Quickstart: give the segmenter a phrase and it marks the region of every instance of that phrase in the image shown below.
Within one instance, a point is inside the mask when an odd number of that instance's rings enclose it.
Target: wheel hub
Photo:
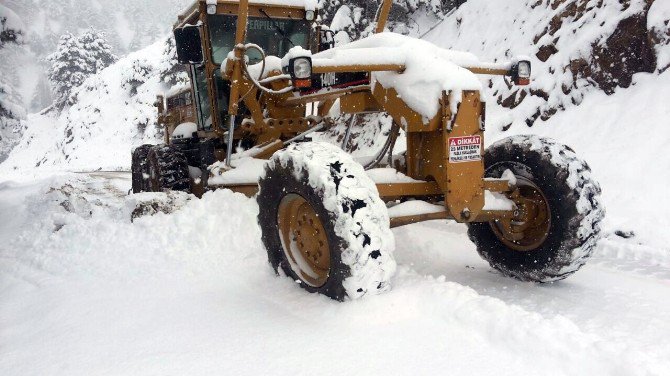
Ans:
[[[551,225],[551,212],[546,198],[538,186],[529,180],[523,177],[517,176],[517,188],[507,196],[518,206],[512,217],[493,221],[490,223],[493,231],[499,239],[507,246],[517,251],[531,251],[536,249],[542,245],[548,236]]]
[[[278,212],[278,228],[283,250],[293,270],[300,278],[304,282],[314,287],[322,286],[327,280],[330,269],[330,248],[324,227],[320,218],[313,208],[302,196],[295,194],[288,194],[281,201]]]

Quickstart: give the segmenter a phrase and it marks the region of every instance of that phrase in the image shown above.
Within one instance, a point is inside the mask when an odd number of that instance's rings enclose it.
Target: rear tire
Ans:
[[[148,191],[148,185],[147,181],[149,176],[148,171],[148,161],[147,157],[149,152],[153,145],[145,144],[134,149],[132,153],[131,163],[132,183],[132,189],[133,193],[138,193]]]
[[[376,187],[364,171],[362,166],[354,161],[350,156],[331,144],[318,142],[294,144],[276,153],[266,164],[265,173],[260,179],[257,200],[260,209],[258,221],[262,231],[262,239],[268,253],[269,262],[277,273],[281,271],[295,280],[307,291],[323,294],[335,300],[355,299],[368,294],[374,294],[388,290],[396,265],[392,255],[395,244],[386,207],[379,197]]]
[[[592,253],[600,234],[600,223],[604,217],[604,210],[600,201],[600,185],[592,179],[589,166],[575,154],[573,150],[552,140],[535,136],[515,136],[498,141],[487,149],[485,155],[486,177],[499,178],[508,169],[519,179],[519,187],[525,186],[526,192],[534,192],[534,200],[545,203],[548,208],[542,215],[546,220],[531,230],[534,238],[528,239],[528,232],[519,240],[507,239],[500,221],[469,224],[468,235],[476,245],[480,256],[505,275],[525,281],[548,282],[563,279],[578,270]],[[544,225],[547,231],[538,235],[537,229]]]
[[[191,187],[189,170],[186,158],[183,153],[167,145],[156,145],[150,149],[147,156],[148,164],[148,182],[147,191],[160,192],[169,190],[191,192]]]

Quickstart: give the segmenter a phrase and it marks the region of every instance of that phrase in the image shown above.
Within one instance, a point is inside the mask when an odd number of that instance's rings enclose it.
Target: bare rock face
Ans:
[[[620,87],[626,88],[630,86],[633,74],[643,72],[653,73],[656,69],[657,61],[651,34],[647,29],[646,12],[623,20],[618,25],[615,31],[607,39],[603,45],[595,45],[591,62],[592,72],[591,77],[603,91],[609,94],[613,93],[615,88]]]

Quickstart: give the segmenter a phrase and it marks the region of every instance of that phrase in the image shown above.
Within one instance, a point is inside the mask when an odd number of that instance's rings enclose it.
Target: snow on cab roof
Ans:
[[[306,10],[315,10],[317,7],[317,0],[250,0],[250,4],[271,5],[277,5],[295,7],[303,8]]]
[[[313,66],[392,64],[404,65],[405,69],[402,73],[386,71],[372,73],[371,84],[378,82],[386,88],[394,88],[411,109],[419,113],[426,119],[431,119],[437,114],[442,91],[452,92],[453,97],[451,101],[452,111],[456,112],[455,106],[459,103],[462,91],[467,90],[481,91],[482,87],[481,83],[474,73],[462,67],[481,64],[476,56],[470,53],[443,49],[429,42],[390,32],[383,32],[328,50],[314,54],[312,58]]]
[[[292,7],[303,8],[307,10],[315,11],[318,5],[318,0],[250,0],[249,4],[260,5],[283,6]],[[179,14],[183,16],[187,16],[188,15],[195,10],[197,3],[204,0],[196,0],[183,9]],[[217,0],[216,3],[239,3],[239,0]]]

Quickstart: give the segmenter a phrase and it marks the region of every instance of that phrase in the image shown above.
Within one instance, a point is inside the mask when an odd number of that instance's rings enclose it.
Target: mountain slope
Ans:
[[[58,115],[52,112],[29,115],[27,128],[24,136],[0,168],[8,170],[37,167],[51,169],[88,170],[129,168],[131,146],[143,143],[158,143],[162,138],[162,130],[156,126],[157,111],[153,105],[157,95],[169,90],[175,79],[168,74],[175,63],[173,45],[167,40],[162,40],[142,50],[127,56],[115,64],[88,78],[74,93],[76,103]]]

